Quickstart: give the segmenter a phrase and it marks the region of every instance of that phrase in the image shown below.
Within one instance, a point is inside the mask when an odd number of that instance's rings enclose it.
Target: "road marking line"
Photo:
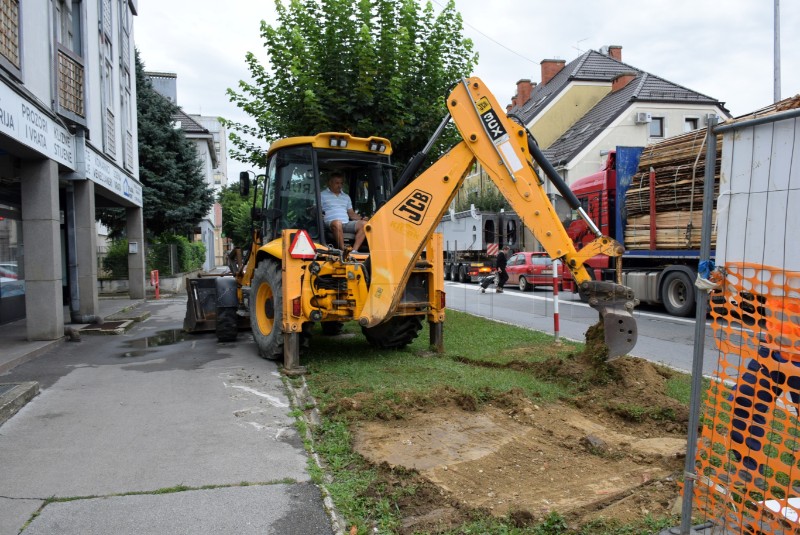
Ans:
[[[638,316],[672,321],[689,324],[695,324],[695,319],[675,317],[667,315],[663,315],[646,312],[636,311],[633,316]],[[553,301],[552,297],[546,297],[513,292],[510,292],[502,294],[538,301]],[[467,290],[480,291],[480,286],[474,287],[468,284],[462,283],[446,282],[445,285],[450,287],[461,288]],[[560,300],[560,304],[590,308],[588,304],[580,302]],[[707,321],[706,325],[711,327],[711,323]]]

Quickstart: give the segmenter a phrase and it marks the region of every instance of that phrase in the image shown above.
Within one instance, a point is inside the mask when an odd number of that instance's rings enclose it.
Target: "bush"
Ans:
[[[102,269],[109,274],[112,279],[128,279],[128,243],[127,239],[121,239],[112,242],[108,249],[106,256],[102,260]]]
[[[458,212],[469,210],[471,204],[474,204],[477,210],[481,212],[498,212],[502,209],[510,210],[510,206],[505,198],[496,187],[490,186],[478,193],[473,193],[457,202],[455,210]]]
[[[185,237],[172,234],[165,234],[156,238],[149,248],[147,261],[149,270],[158,270],[161,275],[172,275],[200,269],[205,261],[206,248],[202,242],[191,242]]]

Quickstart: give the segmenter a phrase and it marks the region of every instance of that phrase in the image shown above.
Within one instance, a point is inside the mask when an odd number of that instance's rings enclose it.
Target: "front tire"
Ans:
[[[519,290],[523,292],[529,291],[532,287],[528,282],[524,276],[520,276],[518,284]]]
[[[283,358],[284,346],[282,327],[282,287],[281,268],[279,263],[269,259],[260,261],[254,273],[251,284],[250,303],[250,320],[253,337],[261,357],[270,360],[279,360]]]
[[[215,330],[218,342],[234,342],[238,337],[238,328],[237,307],[217,307],[216,312],[216,319]]]
[[[661,295],[662,303],[669,314],[680,317],[688,317],[693,313],[695,305],[695,288],[690,278],[685,272],[679,271],[672,271],[665,276],[662,284]]]
[[[385,322],[370,328],[362,327],[362,332],[370,344],[374,347],[381,349],[399,349],[405,347],[417,337],[422,327],[422,319],[418,316],[395,316]]]

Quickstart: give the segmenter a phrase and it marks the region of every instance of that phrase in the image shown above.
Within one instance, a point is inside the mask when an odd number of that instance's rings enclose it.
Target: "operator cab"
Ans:
[[[360,215],[369,217],[386,202],[393,186],[390,142],[382,137],[360,138],[340,133],[324,133],[316,136],[288,138],[272,144],[268,152],[266,180],[266,192],[263,205],[264,235],[265,241],[276,239],[284,229],[305,229],[315,243],[334,244],[333,236],[324,224],[324,216],[320,201],[320,193],[326,188],[331,173],[338,172],[344,176],[343,192],[350,197],[354,211]],[[345,245],[352,245],[354,234],[345,233]],[[368,246],[365,240],[362,251]]]

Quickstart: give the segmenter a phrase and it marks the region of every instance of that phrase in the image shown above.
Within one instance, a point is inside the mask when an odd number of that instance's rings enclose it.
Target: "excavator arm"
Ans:
[[[533,166],[535,148],[525,128],[508,119],[493,96],[478,78],[468,78],[455,85],[447,99],[449,113],[463,140],[416,178],[403,186],[371,219],[366,229],[370,252],[371,279],[368,299],[359,313],[361,326],[371,327],[384,321],[397,307],[414,264],[455,196],[474,162],[478,161],[521,219],[552,258],[561,259],[572,274],[591,306],[599,311],[605,330],[605,340],[611,357],[626,354],[635,344],[637,335],[636,324],[632,315],[635,299],[630,289],[608,281],[594,281],[584,266],[585,260],[599,254],[620,258],[624,250],[621,244],[601,234],[579,206],[573,206],[589,223],[597,238],[578,252],[557,215]],[[569,190],[561,180],[558,190]],[[561,178],[551,172],[547,174],[552,180]]]

